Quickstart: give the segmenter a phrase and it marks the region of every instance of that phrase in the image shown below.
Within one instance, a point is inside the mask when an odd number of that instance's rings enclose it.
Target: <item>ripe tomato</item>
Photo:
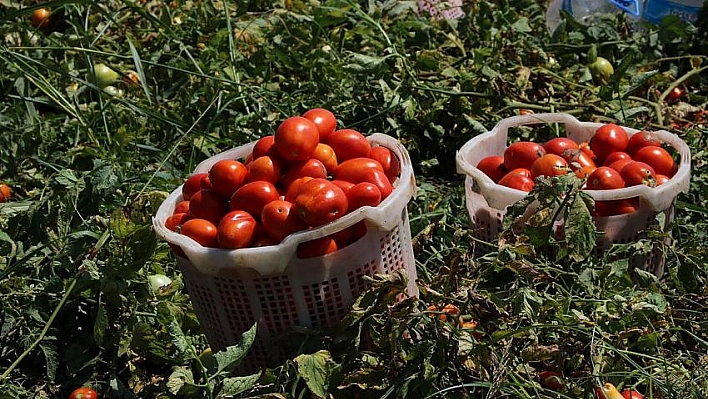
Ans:
[[[542,145],[537,143],[526,141],[519,141],[511,144],[506,148],[503,155],[504,157],[504,165],[508,171],[518,168],[524,168],[530,170],[532,165],[535,160],[542,157],[546,153]]]
[[[588,189],[593,190],[604,190],[621,188],[625,186],[625,183],[619,172],[609,167],[601,166],[596,169],[588,178],[586,184]]]
[[[591,150],[588,142],[583,142],[579,144],[579,147],[581,151],[582,152],[595,163],[596,163],[597,159],[597,157],[593,151]]]
[[[293,203],[295,199],[299,193],[299,191],[303,184],[309,181],[314,179],[313,177],[306,176],[296,179],[288,186],[287,186],[285,195],[283,200]]]
[[[177,203],[173,212],[173,214],[180,213],[188,213],[189,211],[189,201],[185,200],[184,200]]]
[[[51,13],[48,8],[39,8],[34,10],[31,16],[30,21],[32,26],[36,28],[43,28],[48,27],[51,21],[50,17]]]
[[[619,172],[629,163],[634,161],[630,158],[631,159],[621,159],[614,162],[608,165],[611,168]]]
[[[534,161],[530,170],[532,180],[540,176],[546,176],[548,177],[564,175],[570,171],[567,161],[559,155],[553,154],[547,154]]]
[[[327,138],[334,132],[337,126],[336,118],[333,113],[328,110],[321,108],[317,108],[309,110],[303,114],[303,117],[310,120],[317,126],[319,133],[319,140],[322,142],[326,142]]]
[[[430,311],[436,312],[440,311],[441,313],[437,317],[442,321],[446,322],[455,323],[459,320],[460,310],[456,305],[452,304],[445,304],[441,310],[438,310],[438,308],[435,304],[428,307],[429,312]]]
[[[381,202],[382,198],[381,191],[376,185],[368,182],[362,182],[354,185],[345,193],[348,201],[348,212],[351,212],[363,206],[369,206],[376,207]]]
[[[318,257],[335,252],[338,248],[335,240],[330,237],[322,237],[317,239],[316,239],[299,244],[297,248],[297,256],[302,259]]]
[[[501,179],[498,184],[508,187],[527,192],[530,192],[533,188],[535,184],[533,180],[529,177],[519,174],[510,172]]]
[[[205,219],[217,225],[221,219],[229,210],[227,201],[222,197],[213,191],[208,189],[201,189],[191,197],[190,201],[189,210],[189,214],[196,218]]]
[[[579,146],[576,142],[569,138],[565,137],[558,137],[550,140],[546,142],[543,146],[545,151],[550,154],[561,155],[567,150],[579,150]]]
[[[293,163],[288,169],[282,177],[280,183],[284,187],[289,187],[293,181],[299,178],[307,176],[315,178],[327,178],[327,170],[324,164],[316,158],[310,158],[310,159]]]
[[[71,392],[68,399],[97,399],[98,395],[96,391],[88,387],[80,387]]]
[[[539,379],[540,385],[544,388],[558,391],[563,390],[564,386],[561,374],[555,371],[545,370],[539,373]]]
[[[256,181],[247,183],[237,190],[231,197],[229,201],[229,206],[231,210],[242,210],[247,212],[255,218],[260,218],[263,208],[269,203],[279,199],[280,195],[276,187],[271,183],[264,181]]]
[[[643,162],[651,166],[656,173],[665,175],[671,177],[677,172],[677,166],[673,158],[669,152],[661,147],[653,146],[641,147],[635,154],[634,157],[635,161]]]
[[[262,156],[269,155],[271,149],[275,142],[275,136],[271,135],[261,137],[258,141],[257,141],[252,149],[251,154],[253,159],[256,159]]]
[[[594,169],[596,166],[594,159],[594,155],[592,155],[588,152],[581,149],[577,150],[573,149],[566,149],[561,155],[566,161],[571,169],[572,170],[577,172],[578,170],[592,168]]]
[[[263,181],[269,182],[273,184],[277,184],[281,178],[281,168],[279,163],[269,156],[262,156],[247,164],[247,177],[246,182]]]
[[[659,186],[663,184],[668,182],[670,179],[668,176],[660,174],[656,174],[655,177],[656,182],[656,186]]]
[[[317,178],[303,184],[293,204],[293,209],[301,220],[310,227],[314,227],[331,222],[346,214],[348,207],[347,198],[342,189],[325,179]]]
[[[613,152],[621,151],[625,151],[628,145],[629,139],[628,135],[622,127],[611,123],[607,123],[598,128],[590,140],[589,145],[596,156],[601,160],[603,160]]]
[[[394,182],[400,173],[400,162],[397,156],[389,149],[383,146],[376,146],[371,148],[369,157],[379,162],[382,166],[386,175],[391,183]]]
[[[629,388],[625,388],[621,393],[622,397],[625,399],[644,399],[644,395],[637,391]]]
[[[624,180],[627,187],[638,185],[646,185],[650,187],[655,187],[656,184],[655,173],[654,169],[649,165],[645,163],[637,161],[630,161],[624,166],[620,172],[620,174]]]
[[[684,95],[685,91],[681,88],[677,86],[672,89],[665,98],[666,102],[674,102],[679,100]]]
[[[261,221],[263,229],[268,236],[273,238],[277,244],[286,237],[294,232],[302,230],[306,227],[303,223],[292,210],[292,203],[284,200],[278,200],[268,203],[263,209],[261,215]]]
[[[633,213],[639,208],[639,202],[638,198],[627,198],[627,199],[600,201],[596,201],[594,210],[590,212],[592,216],[609,216]]]
[[[362,175],[362,182],[366,182],[374,184],[379,190],[381,194],[381,201],[385,200],[393,191],[393,187],[384,172],[376,169],[370,169],[364,171]]]
[[[294,116],[288,118],[280,124],[276,130],[274,142],[278,152],[287,160],[292,161],[304,161],[312,157],[319,141],[319,129],[311,120],[298,116]]]
[[[518,110],[518,112],[519,115],[530,115],[534,114],[534,111],[530,109],[522,109],[524,108]]]
[[[327,174],[332,175],[334,171],[338,165],[338,161],[335,153],[331,146],[323,143],[318,143],[312,158],[319,160],[326,167]]]
[[[621,160],[632,160],[632,157],[626,152],[618,151],[610,154],[606,157],[603,163],[603,166],[609,166],[614,162]]]
[[[640,148],[648,146],[655,146],[660,147],[663,143],[656,134],[656,133],[648,131],[641,131],[632,135],[629,140],[626,152],[633,157],[634,155]]]
[[[182,187],[182,194],[183,200],[190,200],[193,195],[202,188],[201,185],[201,181],[204,177],[208,177],[208,173],[197,173],[192,175],[187,179]]]
[[[479,161],[476,167],[496,183],[503,177],[507,174],[508,171],[504,165],[504,157],[500,155],[494,155],[492,156],[488,156]]]
[[[12,190],[11,189],[8,185],[4,184],[0,184],[0,203],[2,203],[6,202],[10,200],[12,194]]]
[[[207,172],[206,176],[203,176],[199,182],[199,185],[201,189],[212,189],[212,185]]]
[[[331,180],[331,182],[341,188],[345,194],[346,196],[348,192],[355,184],[347,181],[334,179],[335,180]]]
[[[334,174],[334,179],[348,181],[354,183],[358,183],[364,181],[364,172],[375,169],[384,172],[383,166],[377,161],[367,157],[359,157],[357,158],[353,158],[340,163]]]
[[[187,220],[192,219],[190,215],[186,213],[175,213],[168,217],[165,221],[165,227],[171,231],[178,232],[181,227]]]
[[[521,168],[516,168],[506,173],[509,174],[516,174],[531,178],[531,172],[529,169]]]
[[[233,193],[245,183],[248,175],[248,169],[244,164],[238,161],[230,159],[224,159],[216,162],[209,170],[209,178],[213,190],[224,198],[230,198]]]
[[[215,224],[208,220],[197,218],[186,220],[182,226],[179,233],[191,238],[204,247],[218,247],[217,234],[217,228]]]
[[[342,129],[334,131],[325,142],[333,148],[336,154],[338,161],[341,163],[347,160],[362,157],[369,157],[371,149],[371,146],[364,135],[353,129]]]
[[[247,212],[242,210],[235,210],[226,214],[220,222],[217,228],[217,240],[220,248],[229,249],[236,249],[248,247],[254,242],[257,227],[257,223],[253,216]]]

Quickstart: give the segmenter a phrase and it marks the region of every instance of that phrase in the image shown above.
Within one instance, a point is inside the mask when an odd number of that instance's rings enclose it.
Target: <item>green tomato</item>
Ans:
[[[614,68],[612,64],[606,59],[602,57],[597,57],[595,61],[589,65],[590,72],[595,79],[603,81],[607,81],[614,72]]]
[[[94,75],[96,79],[96,82],[99,87],[104,88],[112,84],[119,78],[119,74],[106,65],[101,63],[99,63],[94,65]]]
[[[116,96],[119,97],[124,95],[124,90],[111,85],[110,85],[103,87],[103,92],[112,96]]]
[[[154,295],[159,296],[163,295],[164,289],[172,283],[172,280],[168,277],[164,275],[160,274],[155,274],[148,277],[148,282],[150,286],[151,290]]]

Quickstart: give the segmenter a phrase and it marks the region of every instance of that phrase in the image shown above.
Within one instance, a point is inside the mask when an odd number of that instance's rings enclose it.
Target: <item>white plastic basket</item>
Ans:
[[[407,204],[415,193],[415,180],[409,154],[397,140],[382,134],[373,134],[368,139],[372,145],[382,145],[393,151],[400,161],[401,171],[392,193],[377,207],[363,207],[333,222],[315,229],[294,233],[277,245],[233,250],[202,247],[190,238],[167,229],[164,224],[181,198],[181,186],[172,192],[159,208],[152,222],[156,233],[166,241],[182,248],[187,258],[178,257],[178,263],[197,316],[214,352],[237,343],[242,333],[258,321],[257,339],[241,365],[243,371],[276,364],[282,360],[284,345],[276,343],[277,338],[294,326],[333,327],[345,316],[354,300],[365,287],[363,277],[405,269],[409,279],[406,295],[417,296],[416,273],[407,208]],[[368,232],[361,239],[333,253],[318,258],[298,259],[296,250],[300,243],[330,235],[364,220]],[[251,152],[254,142],[219,154],[199,164],[193,173],[207,172],[216,161],[223,159],[243,159]]]
[[[579,143],[588,141],[602,123],[582,122],[567,113],[545,113],[511,117],[500,121],[492,130],[475,137],[467,142],[456,154],[458,172],[465,175],[466,204],[473,236],[491,244],[502,227],[502,220],[507,207],[525,197],[525,192],[496,184],[485,174],[475,167],[482,158],[492,155],[502,155],[509,142],[508,130],[515,127],[534,125],[541,123],[564,123],[567,136]],[[675,199],[679,193],[688,191],[690,182],[690,151],[686,143],[677,136],[664,130],[654,131],[661,140],[675,149],[680,157],[678,171],[668,182],[654,188],[642,185],[612,190],[585,190],[597,201],[614,200],[639,197],[639,207],[637,211],[629,214],[601,217],[593,217],[597,228],[605,233],[598,241],[596,249],[600,251],[607,249],[613,243],[628,243],[644,237],[644,233],[656,220],[655,216],[659,212],[665,212],[667,225],[673,220]],[[638,266],[659,276],[663,274],[664,258],[663,253],[657,251],[648,256],[637,257],[631,260],[633,266]],[[478,253],[485,253],[497,248],[487,245],[477,246]],[[640,130],[623,127],[630,136]]]

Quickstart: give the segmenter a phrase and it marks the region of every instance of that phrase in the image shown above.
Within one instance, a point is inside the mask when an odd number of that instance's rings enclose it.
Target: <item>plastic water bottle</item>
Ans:
[[[677,15],[682,22],[689,22],[696,25],[701,9],[706,1],[703,0],[645,0],[644,3],[642,18],[643,19],[655,24],[659,24],[663,18],[669,15]]]
[[[561,21],[560,10],[565,11],[572,15],[575,20],[588,25],[592,23],[599,14],[603,14],[617,12],[624,12],[633,18],[638,18],[641,12],[642,0],[552,0],[546,12],[546,21],[550,32],[554,31]]]

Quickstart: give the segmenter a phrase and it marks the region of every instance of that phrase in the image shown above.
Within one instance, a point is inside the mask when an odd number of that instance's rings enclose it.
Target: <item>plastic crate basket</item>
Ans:
[[[406,295],[417,296],[416,273],[407,208],[416,188],[411,162],[407,151],[397,140],[382,134],[373,134],[368,139],[372,145],[382,145],[392,150],[399,159],[401,167],[400,177],[393,183],[394,191],[377,207],[363,207],[333,222],[315,229],[294,233],[277,245],[231,250],[202,247],[190,238],[168,230],[163,224],[181,198],[181,185],[161,204],[153,220],[154,229],[159,236],[170,243],[181,247],[187,258],[176,257],[197,316],[213,351],[217,351],[239,342],[241,334],[258,321],[257,337],[247,356],[241,363],[241,370],[249,370],[276,365],[283,360],[283,345],[275,343],[289,329],[296,326],[319,327],[332,327],[340,322],[357,296],[366,288],[363,277],[405,269],[409,279]],[[333,253],[317,258],[299,259],[296,254],[297,244],[332,234],[364,220],[367,233],[359,240]],[[214,156],[199,164],[193,173],[207,172],[216,161],[223,159],[243,159],[251,152],[254,142]]]
[[[602,123],[582,122],[568,114],[558,113],[547,113],[518,116],[501,120],[492,130],[471,139],[456,153],[458,173],[466,175],[465,182],[466,203],[472,236],[490,244],[476,245],[476,254],[484,254],[495,250],[494,240],[502,228],[502,221],[507,207],[525,197],[525,192],[496,184],[474,165],[488,155],[502,155],[509,142],[508,132],[510,128],[547,123],[560,123],[565,125],[566,136],[578,142],[588,141]],[[613,190],[584,190],[596,200],[614,200],[639,197],[639,208],[633,213],[612,216],[594,217],[594,221],[598,229],[604,233],[597,242],[596,252],[605,250],[614,243],[630,243],[646,236],[645,232],[656,220],[657,213],[665,212],[665,228],[673,221],[675,199],[679,193],[688,191],[690,180],[690,150],[684,141],[674,134],[663,130],[654,131],[664,143],[671,146],[680,156],[678,171],[668,182],[654,188],[642,185]],[[654,274],[659,277],[663,274],[665,257],[662,251],[655,251],[651,254],[633,257],[630,261],[631,267],[639,267]],[[630,136],[640,130],[623,127]]]

